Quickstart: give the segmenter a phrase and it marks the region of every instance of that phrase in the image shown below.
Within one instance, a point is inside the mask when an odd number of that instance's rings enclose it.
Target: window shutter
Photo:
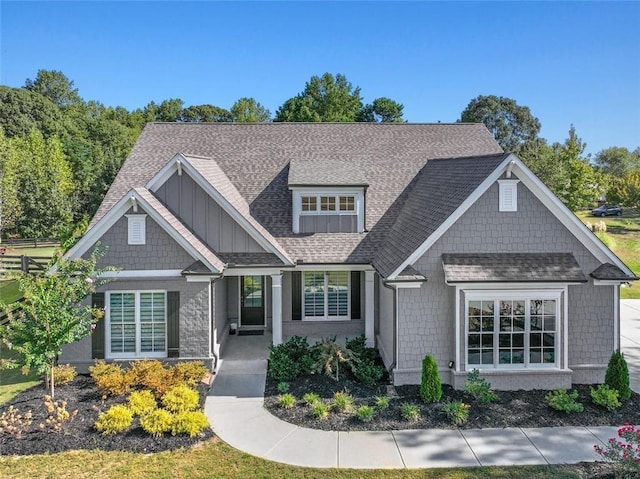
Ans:
[[[92,359],[105,359],[105,320],[104,316],[97,321],[95,329],[94,328],[91,337],[92,343]],[[93,293],[91,299],[91,306],[94,308],[98,308],[104,311],[105,303],[105,293]]]
[[[170,358],[175,358],[179,357],[179,323],[180,293],[176,291],[167,293],[167,356]]]
[[[302,275],[300,271],[293,271],[292,274],[292,320],[302,320]]]
[[[361,272],[357,271],[351,271],[351,319],[361,319]]]

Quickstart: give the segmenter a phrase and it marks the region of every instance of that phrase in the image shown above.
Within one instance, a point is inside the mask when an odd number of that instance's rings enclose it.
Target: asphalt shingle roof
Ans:
[[[611,280],[618,281],[616,280],[627,281],[634,281],[640,279],[635,276],[629,276],[618,267],[610,263],[604,263],[589,275],[595,279],[602,280]]]
[[[293,261],[301,260],[307,263],[377,263],[383,275],[399,265],[435,224],[441,223],[454,206],[459,203],[498,165],[502,150],[482,124],[463,124],[271,123],[253,124],[152,123],[146,126],[110,188],[93,220],[92,226],[130,189],[144,186],[177,152],[188,152],[189,161],[210,162],[207,167],[218,168],[226,179],[220,187],[229,189],[238,206],[268,233]],[[301,171],[299,178],[308,179],[310,174],[332,165],[347,164],[341,171],[349,171],[349,178],[369,184],[366,197],[366,233],[293,234],[289,171],[292,160],[295,180],[296,165],[314,165]],[[423,187],[435,187],[446,196],[437,201],[446,205],[436,211],[419,207],[416,201],[407,201],[407,212],[403,208],[411,182],[421,185],[411,190],[420,198],[435,202],[436,194],[422,191]],[[413,223],[408,240],[398,237],[398,229],[410,219]],[[385,241],[380,254],[375,254],[388,232],[394,239]],[[318,177],[318,181],[336,181],[332,178]],[[427,226],[424,234],[415,230]],[[212,172],[213,177],[222,177],[218,172]],[[391,251],[394,242],[399,251]]]
[[[452,283],[481,282],[588,282],[575,258],[571,253],[492,253],[490,254],[442,254],[442,260],[446,281]]]
[[[339,160],[321,160],[307,160],[291,159],[288,180],[288,186],[368,186],[368,180],[362,168],[357,163],[351,162],[347,158]]]

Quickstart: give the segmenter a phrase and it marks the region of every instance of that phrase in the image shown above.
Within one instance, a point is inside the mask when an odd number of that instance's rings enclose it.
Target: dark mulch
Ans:
[[[107,398],[104,402],[93,381],[89,377],[80,375],[69,384],[56,388],[56,400],[67,400],[67,411],[79,410],[77,416],[60,433],[45,429],[41,430],[38,425],[45,422],[47,415],[43,402],[43,396],[47,393],[41,385],[30,389],[20,394],[12,400],[0,406],[0,415],[12,405],[22,413],[31,410],[34,418],[29,431],[20,439],[0,433],[0,455],[24,455],[61,452],[69,450],[84,449],[118,450],[140,453],[151,453],[191,446],[214,435],[210,428],[196,438],[166,435],[160,438],[153,438],[143,431],[135,418],[133,427],[126,433],[105,436],[95,430],[93,426],[100,412],[106,410],[112,405],[124,402],[124,398]],[[208,389],[205,385],[200,385],[199,390],[202,402]]]
[[[446,402],[459,400],[471,405],[469,419],[461,428],[547,427],[562,426],[622,426],[626,420],[633,424],[640,424],[640,394],[635,393],[617,411],[609,412],[591,403],[590,385],[574,385],[579,393],[578,401],[583,403],[585,412],[570,414],[562,413],[548,407],[544,398],[548,391],[541,390],[525,391],[498,391],[498,401],[488,404],[477,401],[463,392],[444,384],[442,401],[436,404],[424,404],[419,398],[419,386],[402,386],[394,388],[398,395],[385,410],[377,411],[375,417],[371,422],[363,423],[352,414],[340,414],[332,411],[326,419],[315,419],[301,399],[305,393],[314,392],[329,402],[336,391],[347,391],[354,396],[356,407],[363,404],[374,405],[373,400],[375,396],[387,394],[387,385],[368,387],[348,378],[338,382],[324,375],[313,375],[299,378],[290,383],[290,392],[299,400],[292,409],[284,409],[278,406],[277,381],[268,377],[265,394],[265,407],[274,415],[293,424],[317,429],[346,431],[369,430],[391,430],[429,428],[454,429],[441,410]],[[414,422],[409,422],[401,418],[400,407],[405,402],[419,404],[422,418]]]

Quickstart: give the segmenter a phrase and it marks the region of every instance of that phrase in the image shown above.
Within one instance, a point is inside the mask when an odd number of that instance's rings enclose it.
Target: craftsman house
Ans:
[[[66,255],[71,258],[89,255],[98,244],[107,250],[100,263],[118,267],[113,280],[91,299],[105,310],[105,317],[90,337],[67,347],[61,360],[85,367],[96,358],[111,360],[158,358],[202,359],[213,365],[224,353],[230,329],[268,331],[276,344],[294,335],[313,337],[365,335],[369,345],[377,347],[396,384],[419,383],[422,358],[429,352],[437,359],[443,381],[461,388],[470,369],[479,368],[497,389],[552,388],[602,381],[610,353],[619,346],[619,287],[635,278],[632,272],[580,222],[516,156],[503,152],[483,124],[203,124],[157,123],[146,126],[107,194],[84,237]]]

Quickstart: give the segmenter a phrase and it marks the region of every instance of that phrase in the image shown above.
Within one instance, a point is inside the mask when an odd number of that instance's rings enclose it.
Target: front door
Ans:
[[[242,276],[240,284],[241,294],[241,311],[240,326],[265,326],[264,282],[264,276]]]

